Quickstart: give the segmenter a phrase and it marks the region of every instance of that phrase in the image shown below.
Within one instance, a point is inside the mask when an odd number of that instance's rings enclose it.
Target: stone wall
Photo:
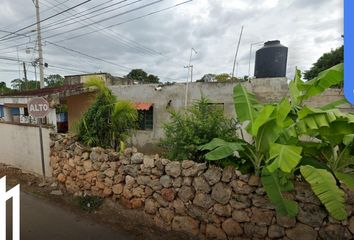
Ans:
[[[295,191],[287,196],[299,202],[299,213],[296,219],[290,219],[276,214],[274,208],[268,201],[257,177],[247,175],[243,175],[232,167],[222,169],[202,163],[185,160],[180,162],[167,160],[158,156],[149,156],[141,154],[134,148],[127,148],[123,154],[118,154],[112,150],[99,148],[88,148],[76,142],[75,138],[64,135],[52,135],[50,163],[53,169],[53,176],[59,182],[62,189],[74,195],[93,195],[112,199],[129,208],[139,208],[147,214],[156,225],[167,230],[183,231],[198,239],[274,239],[278,238],[291,239],[352,239],[354,231],[354,217],[350,217],[347,221],[336,221],[330,217],[306,183],[300,182],[295,182]],[[348,198],[348,211],[351,215],[354,204],[354,193],[349,193]]]

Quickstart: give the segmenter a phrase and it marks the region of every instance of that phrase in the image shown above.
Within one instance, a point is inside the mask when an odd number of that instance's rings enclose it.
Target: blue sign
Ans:
[[[353,15],[354,7],[354,0],[345,0],[344,7],[344,15],[345,19],[344,28],[344,72],[345,70],[344,77],[344,93],[347,100],[352,104],[354,104],[354,13]]]

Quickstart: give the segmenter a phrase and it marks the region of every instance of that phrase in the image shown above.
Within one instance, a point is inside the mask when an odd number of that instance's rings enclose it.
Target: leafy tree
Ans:
[[[161,146],[165,148],[167,157],[171,159],[178,160],[191,159],[197,161],[204,161],[203,152],[198,150],[198,146],[209,142],[214,138],[220,138],[229,141],[238,139],[236,132],[237,128],[234,121],[225,117],[222,108],[211,104],[206,98],[202,98],[201,100],[197,101],[185,112],[171,112],[171,122],[164,124],[165,137],[161,141]]]
[[[5,82],[0,82],[0,94],[5,94],[11,92],[11,89],[7,87]]]
[[[78,136],[80,141],[90,146],[113,147],[116,149],[119,142],[122,147],[124,141],[129,135],[130,130],[134,128],[137,118],[137,111],[131,103],[126,101],[117,101],[116,97],[112,93],[100,79],[92,78],[86,84],[86,86],[98,88],[98,94],[96,100],[87,111],[82,118],[80,122]]]
[[[46,85],[46,87],[56,87],[64,85],[64,80],[66,80],[62,76],[58,74],[53,74],[55,75],[49,75],[48,77],[44,78],[44,81]]]
[[[196,81],[197,82],[212,82],[216,81],[215,77],[217,76],[214,74],[212,74],[208,73],[210,74],[205,74],[201,79]]]
[[[26,81],[21,79],[15,79],[11,81],[12,88],[16,90],[21,91],[29,90],[38,89],[40,88],[40,84],[39,82],[34,80],[30,80]]]
[[[342,44],[342,46],[336,49],[331,51],[332,52],[325,53],[318,59],[316,63],[314,63],[311,69],[305,72],[304,77],[307,80],[313,79],[313,78],[317,77],[319,73],[340,63],[343,63],[344,59],[344,47]]]
[[[137,81],[142,84],[157,83],[159,83],[159,78],[156,76],[151,74],[147,74],[144,70],[140,69],[132,69],[127,76],[129,78]]]

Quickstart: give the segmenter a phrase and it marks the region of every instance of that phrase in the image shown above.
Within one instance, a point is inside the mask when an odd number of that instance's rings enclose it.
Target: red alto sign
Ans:
[[[30,100],[27,105],[28,107],[28,112],[30,116],[37,118],[43,118],[47,116],[50,110],[49,103],[42,97],[35,97]]]

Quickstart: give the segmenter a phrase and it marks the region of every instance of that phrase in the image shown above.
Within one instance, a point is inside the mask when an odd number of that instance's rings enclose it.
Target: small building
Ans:
[[[52,126],[60,132],[66,132],[70,129],[74,129],[76,122],[78,122],[83,114],[95,99],[96,89],[90,88],[85,88],[82,84],[78,84],[66,85],[58,87],[16,92],[0,96],[0,122],[19,124],[25,124],[36,125],[37,121],[28,114],[27,104],[30,99],[34,97],[43,97],[50,103],[50,113],[44,120],[44,124]]]
[[[112,76],[111,74],[107,73],[91,73],[87,74],[73,75],[68,75],[63,78],[65,78],[64,83],[68,85],[72,85],[82,83],[86,83],[89,79],[93,78],[97,78],[102,80],[107,86],[114,85],[130,85],[135,84],[133,80],[126,77],[120,77]]]
[[[235,117],[235,109],[233,101],[233,87],[239,83],[232,82],[228,83],[208,82],[194,82],[188,84],[188,89],[186,94],[186,83],[166,84],[167,85],[156,84],[130,85],[119,85],[109,86],[115,96],[119,99],[129,100],[134,102],[140,116],[139,129],[135,130],[131,141],[133,145],[137,147],[141,151],[147,153],[152,153],[158,151],[158,142],[164,135],[163,124],[171,119],[169,111],[172,109],[178,111],[185,109],[185,103],[187,97],[187,106],[191,105],[195,100],[199,100],[203,96],[209,99],[211,103],[219,106],[224,109],[224,114],[229,117]],[[286,78],[273,78],[269,79],[255,79],[252,83],[246,82],[242,83],[251,91],[255,93],[258,99],[262,102],[274,102],[279,100],[288,95],[288,86]]]

